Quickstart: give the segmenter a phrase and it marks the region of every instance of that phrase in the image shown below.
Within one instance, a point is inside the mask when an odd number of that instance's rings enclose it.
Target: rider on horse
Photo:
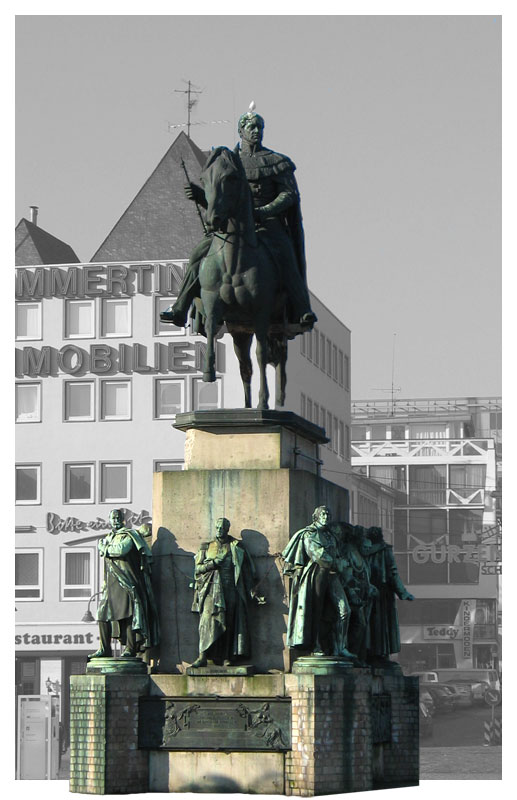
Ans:
[[[300,208],[300,199],[294,172],[295,166],[289,158],[262,146],[264,119],[253,111],[249,111],[240,117],[238,127],[241,143],[237,147],[252,194],[257,235],[268,250],[278,269],[287,295],[287,315],[289,323],[299,323],[303,330],[311,330],[317,319],[311,309],[307,285],[303,227]],[[200,296],[199,271],[201,261],[207,254],[213,239],[207,235],[193,250],[176,303],[160,314],[161,321],[175,324],[180,327],[185,326],[189,309],[194,299]],[[185,187],[186,196],[206,209],[207,205],[203,188],[191,183]]]

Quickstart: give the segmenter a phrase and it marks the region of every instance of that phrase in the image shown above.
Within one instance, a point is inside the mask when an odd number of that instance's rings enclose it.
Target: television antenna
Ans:
[[[192,125],[219,124],[225,124],[231,122],[227,120],[197,121],[193,122],[191,120],[191,112],[198,102],[198,98],[191,95],[202,94],[203,90],[193,84],[190,80],[186,81],[182,79],[187,86],[187,89],[183,90],[175,89],[173,92],[185,94],[187,97],[187,123],[171,124],[169,122],[168,127],[169,133],[174,129],[187,127],[187,135],[190,139],[190,129]]]
[[[392,363],[391,389],[377,388],[372,388],[371,391],[391,392],[391,416],[394,417],[395,415],[395,393],[401,391],[401,387],[395,387],[394,383],[395,367],[395,353],[396,333],[393,333]]]

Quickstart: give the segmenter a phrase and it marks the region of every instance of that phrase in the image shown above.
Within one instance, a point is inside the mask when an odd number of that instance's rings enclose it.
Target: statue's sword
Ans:
[[[195,204],[197,212],[201,222],[205,235],[209,234],[208,233],[201,211],[198,204],[196,200],[194,199]],[[183,158],[181,158],[181,164],[187,181],[190,185],[190,180],[185,163]]]

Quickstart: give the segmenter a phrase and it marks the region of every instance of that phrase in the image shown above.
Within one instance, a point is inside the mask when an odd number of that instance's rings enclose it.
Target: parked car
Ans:
[[[432,715],[424,702],[420,700],[419,707],[419,728],[420,738],[426,738],[432,736],[433,730],[433,719]]]
[[[453,680],[455,681],[448,681],[444,684],[454,690],[456,697],[456,702],[457,706],[471,706],[473,703],[473,692],[471,683],[468,681]]]
[[[434,714],[435,708],[435,703],[433,698],[430,692],[425,687],[421,686],[419,692],[419,702],[424,704],[428,710],[431,716]]]
[[[438,673],[434,671],[417,671],[415,672],[410,672],[409,675],[411,677],[420,677],[420,683],[424,683],[439,682]]]
[[[425,687],[433,699],[436,711],[436,713],[443,713],[452,712],[457,706],[455,694],[451,688],[443,684],[436,684],[430,683]]]

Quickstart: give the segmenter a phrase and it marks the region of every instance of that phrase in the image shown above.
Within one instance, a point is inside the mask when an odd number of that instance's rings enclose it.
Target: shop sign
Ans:
[[[462,628],[457,625],[432,625],[423,627],[423,637],[424,641],[449,641],[462,638],[463,632]]]
[[[476,605],[476,600],[470,599],[462,600],[454,625],[460,627],[461,633],[461,639],[458,641],[454,641],[454,648],[457,667],[464,669],[473,667],[473,634]]]
[[[483,562],[500,562],[502,558],[500,547],[494,544],[476,545],[478,544],[465,544],[461,546],[455,545],[440,544],[433,542],[434,543],[419,544],[410,552],[415,563],[420,564],[424,564],[430,561],[435,564],[452,563],[470,563],[479,564]]]
[[[186,267],[185,262],[137,263],[122,264],[89,264],[80,266],[54,267],[30,267],[18,268],[16,272],[16,299],[38,299],[43,297],[74,298],[121,295],[130,296],[140,293],[165,295],[171,293],[176,294],[182,282]]]
[[[21,624],[15,626],[15,651],[79,651],[84,650],[91,652],[96,649],[99,639],[98,628],[96,624],[80,623],[63,623]]]
[[[90,530],[104,530],[110,528],[109,520],[99,517],[94,520],[86,521],[70,516],[62,519],[57,513],[52,512],[48,512],[46,516],[46,527],[48,532],[55,534],[66,532],[78,533]],[[135,528],[141,525],[151,523],[151,517],[146,510],[141,510],[138,514],[128,509],[123,509],[125,524],[128,527]]]
[[[206,342],[176,341],[167,343],[155,342],[152,350],[141,343],[110,345],[97,343],[89,345],[88,349],[72,344],[66,344],[59,349],[48,345],[37,348],[30,346],[15,349],[16,360],[15,370],[17,376],[42,377],[55,376],[59,374],[78,375],[90,374],[100,375],[160,373],[188,374],[202,371],[207,347]],[[220,342],[216,342],[216,370],[224,373],[224,345]]]

